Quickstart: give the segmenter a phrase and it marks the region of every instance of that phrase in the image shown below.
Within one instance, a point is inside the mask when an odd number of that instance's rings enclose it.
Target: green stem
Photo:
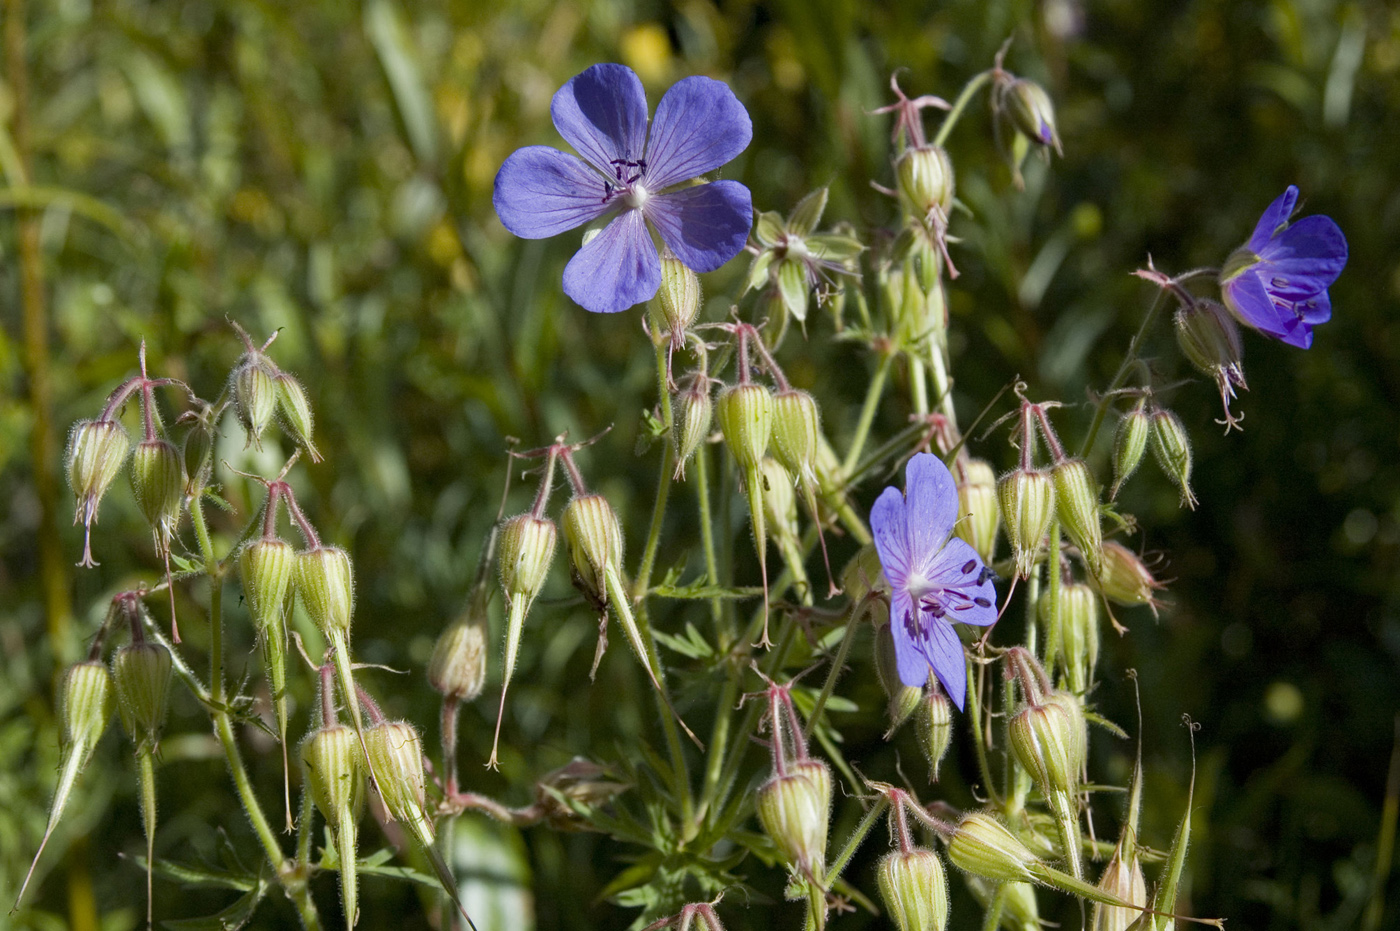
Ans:
[[[1080,458],[1085,458],[1091,450],[1114,396],[1115,391],[1120,388],[1138,359],[1141,346],[1147,332],[1153,322],[1162,303],[1164,292],[1159,291],[1144,317],[1142,323],[1130,342],[1128,350],[1113,379],[1098,401],[1090,428],[1080,452]]]
[[[1005,908],[1009,884],[1001,883],[996,885],[996,890],[985,912],[981,931],[997,931]]]
[[[843,631],[841,642],[821,691],[818,695],[804,729],[805,736],[810,737],[824,710],[825,705],[833,693],[835,687],[855,639],[852,630],[863,617],[863,612],[853,611]]]
[[[910,373],[911,402],[915,414],[920,416],[927,415],[929,408],[925,366],[923,361],[918,355],[916,351],[910,351],[907,356]]]
[[[694,464],[701,534],[708,584],[713,587],[719,587],[719,574],[714,541],[708,479],[708,450],[703,442],[695,453]],[[712,618],[718,634],[723,612],[723,600],[717,596],[710,600]]]
[[[994,75],[996,69],[989,69],[974,76],[964,87],[941,126],[933,141],[932,146],[940,146],[944,145],[949,134],[977,91]]]
[[[1064,647],[1063,617],[1061,617],[1060,598],[1062,583],[1060,567],[1061,522],[1057,519],[1052,521],[1049,536],[1049,549],[1046,566],[1047,570],[1047,596],[1049,600],[1049,612],[1046,625],[1045,662],[1049,673],[1053,678],[1055,663]],[[1069,659],[1066,655],[1064,665],[1068,668]]]
[[[967,703],[970,729],[974,736],[974,749],[982,782],[994,808],[1001,804],[996,791],[983,735],[982,710],[980,702],[980,689],[974,685],[976,668],[969,659],[968,664],[968,681],[970,685]]]
[[[888,807],[888,798],[882,794],[866,813],[840,853],[832,864],[826,875],[825,884],[828,889],[834,884],[878,819]]]
[[[881,359],[869,383],[854,437],[842,465],[842,474],[849,474],[860,459],[861,453],[870,431],[879,403],[881,394],[893,360],[893,354],[886,354]]]

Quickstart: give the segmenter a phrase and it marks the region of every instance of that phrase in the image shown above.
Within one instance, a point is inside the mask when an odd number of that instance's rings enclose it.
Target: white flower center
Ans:
[[[632,185],[627,191],[623,198],[624,204],[628,207],[642,210],[645,206],[651,194],[644,185],[638,183]]]

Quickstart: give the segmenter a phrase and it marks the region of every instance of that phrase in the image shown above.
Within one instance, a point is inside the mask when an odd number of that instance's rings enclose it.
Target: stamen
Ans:
[[[972,571],[976,564],[976,560],[968,560],[961,568],[961,573],[965,575]]]

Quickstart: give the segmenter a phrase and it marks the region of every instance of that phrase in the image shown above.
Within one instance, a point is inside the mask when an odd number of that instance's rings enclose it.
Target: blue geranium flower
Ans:
[[[874,541],[891,594],[890,620],[900,680],[909,687],[923,687],[931,670],[959,710],[965,705],[966,673],[963,646],[952,624],[956,622],[985,626],[995,623],[997,612],[991,574],[976,551],[966,542],[952,535],[959,510],[955,482],[941,459],[926,453],[913,456],[906,469],[907,495],[892,487],[885,488],[870,512]]]
[[[751,193],[742,184],[725,180],[692,186],[681,185],[729,162],[749,145],[753,130],[747,111],[725,84],[702,76],[678,81],[662,98],[648,132],[647,104],[641,82],[632,70],[619,64],[597,64],[570,80],[552,97],[551,115],[557,129],[583,159],[545,146],[527,146],[507,158],[495,178],[493,204],[505,228],[526,239],[547,238],[612,214],[611,221],[570,260],[563,275],[564,292],[590,312],[618,312],[654,297],[660,283],[660,257],[648,229],[649,223],[680,261],[697,272],[714,271],[743,250],[752,222]]]
[[[1349,256],[1346,240],[1337,224],[1327,216],[1311,216],[1289,224],[1299,191],[1292,185],[1264,212],[1248,242],[1229,257],[1219,277],[1224,303],[1239,321],[1277,340],[1305,349],[1311,347],[1313,327],[1330,319],[1331,307],[1327,290],[1340,274]]]

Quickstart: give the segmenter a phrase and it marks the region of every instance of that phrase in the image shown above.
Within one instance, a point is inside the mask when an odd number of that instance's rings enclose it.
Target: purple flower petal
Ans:
[[[523,238],[534,239],[545,238],[580,226],[601,216],[610,206],[604,201],[605,187],[602,179],[578,158],[545,146],[530,146],[519,149],[508,158],[499,170],[494,183],[493,204],[502,223],[512,233]]]
[[[585,309],[597,313],[612,313],[625,310],[654,296],[660,285],[660,260],[639,210],[626,210],[580,250],[569,262],[564,270],[563,285],[565,293]]]
[[[1255,270],[1251,269],[1240,274],[1225,284],[1222,290],[1222,296],[1227,307],[1242,323],[1275,337],[1281,337],[1286,330],[1280,312],[1271,299],[1262,279]]]
[[[920,453],[910,459],[906,468],[906,488],[910,549],[915,554],[914,567],[927,577],[931,576],[929,568],[937,557],[941,548],[952,532],[958,509],[958,500],[955,482],[948,469],[939,458],[927,453]]]
[[[881,494],[872,508],[870,520],[873,538],[886,579],[897,598],[901,593],[907,598],[905,587],[909,571],[909,548],[904,496],[896,489],[888,486]]]
[[[631,69],[617,64],[597,64],[571,79],[556,92],[551,102],[551,116],[557,129],[567,142],[589,162],[610,177],[616,176],[617,168],[613,161],[636,161],[643,158],[646,142],[647,118],[646,98],[641,82]]]
[[[664,240],[684,265],[698,272],[708,272],[719,268],[743,250],[753,221],[751,194],[747,188],[735,181],[718,181],[654,196],[648,202],[645,212]]]
[[[1293,212],[1299,191],[1296,186],[1291,185],[1263,213],[1247,245],[1247,249],[1259,255],[1281,226],[1286,223]]]
[[[927,638],[923,646],[923,652],[936,677],[943,686],[950,699],[960,711],[964,709],[967,686],[966,661],[962,644],[951,625],[943,622],[934,622],[927,625]]]
[[[1301,315],[1302,322],[1309,327],[1315,326],[1330,320],[1332,312],[1329,294],[1325,290],[1312,297],[1298,302],[1295,306],[1297,313]]]
[[[746,110],[726,84],[708,78],[696,76],[681,80],[671,87],[658,105],[647,145],[647,181],[649,189],[660,190],[677,183],[698,177],[730,161],[747,147],[752,137],[752,124]]]
[[[929,662],[923,651],[924,636],[919,615],[908,592],[897,587],[891,595],[890,625],[895,649],[897,671],[903,685],[917,688],[923,686],[929,676]]]
[[[951,592],[938,599],[944,604],[947,620],[981,626],[987,626],[997,621],[996,591],[993,584],[983,571],[984,565],[974,548],[959,538],[951,538],[933,561],[928,574],[930,581]]]
[[[1330,286],[1342,272],[1348,257],[1348,247],[1344,236],[1335,222],[1326,216],[1307,217],[1290,226],[1269,243],[1259,254],[1264,263],[1258,270],[1267,277],[1268,290],[1276,297],[1295,301],[1310,297]]]

